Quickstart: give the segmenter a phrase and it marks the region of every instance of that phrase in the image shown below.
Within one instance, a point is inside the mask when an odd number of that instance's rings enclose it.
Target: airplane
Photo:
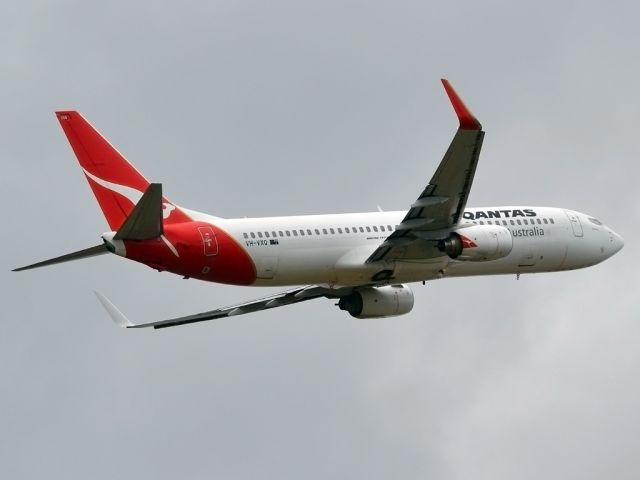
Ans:
[[[506,274],[521,274],[573,270],[598,264],[618,252],[624,246],[623,238],[593,216],[568,209],[525,205],[466,208],[484,137],[482,126],[446,79],[441,80],[460,124],[449,147],[430,181],[406,211],[227,219],[183,208],[164,196],[161,184],[148,182],[78,111],[59,111],[55,113],[109,226],[99,245],[13,270],[20,271],[110,253],[187,278],[243,286],[289,286],[293,288],[255,300],[196,314],[145,323],[133,323],[100,292],[94,292],[115,323],[124,328],[163,328],[251,313],[324,297],[337,301],[336,306],[358,319],[389,317],[410,313],[415,301],[408,283],[455,277]]]

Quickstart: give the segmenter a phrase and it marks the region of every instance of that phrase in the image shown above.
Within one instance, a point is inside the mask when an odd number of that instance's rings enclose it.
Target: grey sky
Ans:
[[[4,315],[0,327],[0,475],[4,478],[415,478],[459,479],[532,478],[638,478],[640,367],[637,289],[638,183],[638,7],[632,2],[444,2],[275,1],[191,3],[163,7],[155,2],[5,2],[0,8],[2,75],[0,130],[1,202],[5,228],[1,229],[0,282]],[[524,204],[563,206],[594,214],[626,238],[625,250],[603,264],[583,271],[533,276],[445,280],[415,286],[416,306],[410,316],[378,321],[356,321],[322,300],[249,316],[162,331],[122,331],[112,324],[90,291],[101,290],[134,319],[151,320],[200,311],[261,295],[266,291],[186,281],[110,256],[15,275],[9,269],[94,244],[107,227],[52,112],[59,108],[80,109],[147,177],[164,183],[165,192],[178,204],[226,217],[362,211],[407,208],[433,173],[456,128],[456,119],[438,80],[447,75],[488,131],[469,205]]]

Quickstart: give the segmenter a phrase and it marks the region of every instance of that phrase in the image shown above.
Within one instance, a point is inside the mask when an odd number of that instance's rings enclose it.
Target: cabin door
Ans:
[[[569,211],[565,211],[566,214],[571,224],[572,229],[575,237],[582,237],[583,235],[583,228],[580,221],[578,216],[573,212]]]

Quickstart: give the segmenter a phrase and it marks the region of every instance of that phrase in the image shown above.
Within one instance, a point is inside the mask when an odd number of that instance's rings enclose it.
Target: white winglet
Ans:
[[[114,322],[121,327],[128,328],[136,325],[130,321],[111,301],[98,291],[94,291],[94,292],[98,299]]]

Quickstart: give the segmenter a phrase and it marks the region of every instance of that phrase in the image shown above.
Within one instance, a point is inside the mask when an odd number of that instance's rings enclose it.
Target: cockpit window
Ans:
[[[594,218],[590,217],[587,219],[592,223],[596,225],[601,226],[602,224],[603,223],[598,220]]]

